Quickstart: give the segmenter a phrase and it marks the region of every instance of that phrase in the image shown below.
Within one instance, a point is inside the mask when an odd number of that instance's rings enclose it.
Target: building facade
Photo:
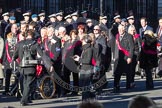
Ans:
[[[103,14],[108,16],[109,20],[109,22],[112,22],[113,20],[113,12],[117,10],[121,14],[122,18],[126,17],[129,10],[133,10],[135,16],[138,22],[140,18],[144,16],[148,18],[149,23],[153,26],[155,25],[154,22],[157,22],[158,14],[158,2],[162,1],[162,0],[0,0],[1,1],[3,1],[3,3],[1,3],[1,7],[3,7],[6,11],[9,9],[13,9],[19,7],[24,11],[31,9],[33,12],[38,13],[41,11],[39,10],[45,10],[47,14],[55,13],[56,12],[63,11],[65,15],[78,10],[78,11],[87,10],[88,10],[89,14],[89,16],[95,19],[97,19],[96,15],[100,15]]]

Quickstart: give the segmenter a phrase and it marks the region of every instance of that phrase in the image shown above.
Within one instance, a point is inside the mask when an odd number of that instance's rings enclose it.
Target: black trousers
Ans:
[[[30,98],[30,94],[32,90],[33,86],[32,88],[35,78],[35,68],[22,68],[21,71],[23,74],[23,86],[24,90],[23,91],[23,95],[21,101],[21,103],[28,103]]]
[[[133,55],[133,57],[131,65],[131,83],[134,83],[135,73],[137,62],[137,56],[135,55]]]
[[[70,84],[70,76],[71,72],[65,65],[63,71],[64,72],[64,76],[63,79],[66,83]],[[79,86],[79,77],[78,73],[72,72],[73,80],[73,86]],[[65,92],[71,92],[69,90],[65,90]],[[76,90],[75,92],[77,92]]]
[[[126,75],[126,88],[129,89],[130,88],[131,78],[131,64],[127,64],[127,62],[123,59],[125,58],[121,59],[123,58],[120,58],[117,65],[116,69],[114,73],[114,87],[120,87],[119,82],[120,84],[120,80],[122,73],[124,73],[125,71]]]
[[[61,69],[62,67],[61,62],[57,62],[59,63],[54,63],[54,65],[53,66],[56,73],[61,79],[62,77],[61,73]],[[58,94],[58,98],[62,93],[63,89],[63,87],[62,87],[58,84],[56,82],[56,93]],[[54,75],[54,77],[55,77],[55,76]]]
[[[83,92],[82,90],[82,101],[84,101],[88,100],[92,98],[95,98],[95,94],[93,93],[88,89],[87,90],[88,85],[89,87],[92,82],[91,74],[92,76],[91,71],[92,70],[86,70],[88,71],[82,70],[80,72],[80,88],[81,86],[83,91],[84,90]]]
[[[5,92],[9,92],[10,82],[12,71],[12,69],[10,68],[6,68],[5,71]]]
[[[152,89],[154,87],[152,75],[152,69],[146,68],[145,70],[144,68],[146,75],[146,88],[148,89]]]

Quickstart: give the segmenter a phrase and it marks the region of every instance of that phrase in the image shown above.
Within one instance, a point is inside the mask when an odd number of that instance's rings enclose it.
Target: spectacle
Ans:
[[[95,30],[100,30],[98,29],[92,29]]]

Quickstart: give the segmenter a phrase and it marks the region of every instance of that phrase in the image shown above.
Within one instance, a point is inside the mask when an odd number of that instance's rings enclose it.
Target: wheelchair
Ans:
[[[54,78],[52,78],[46,70],[43,65],[37,65],[36,68],[36,78],[35,82],[33,86],[34,88],[34,93],[31,93],[34,100],[35,99],[41,98],[46,99],[50,99],[54,97],[56,89],[56,84],[55,86]]]

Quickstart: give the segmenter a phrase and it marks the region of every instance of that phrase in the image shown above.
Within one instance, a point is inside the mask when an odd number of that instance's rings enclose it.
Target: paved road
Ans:
[[[162,87],[162,79],[154,79],[155,89],[153,90],[145,90],[145,79],[140,79],[140,77],[136,77],[136,88],[132,89],[131,91],[127,91],[125,88],[125,78],[126,77],[122,78],[121,85],[121,92],[117,94],[112,93],[113,78],[112,80],[111,76],[110,78],[111,74],[108,79],[109,83],[108,84],[108,89],[105,89],[103,93],[95,98],[103,104],[105,108],[127,108],[128,103],[131,99],[137,95],[142,95],[147,96],[154,100],[156,103],[161,104],[162,102],[162,91],[161,93]],[[34,100],[32,104],[30,106],[26,106],[23,108],[76,108],[77,106],[81,101],[81,96],[70,97],[70,96],[68,97],[60,98],[48,99],[44,99]],[[3,96],[0,92],[0,108],[2,108],[6,106],[11,106],[15,108],[21,108],[20,106],[19,99],[18,99],[14,97],[9,97]]]

